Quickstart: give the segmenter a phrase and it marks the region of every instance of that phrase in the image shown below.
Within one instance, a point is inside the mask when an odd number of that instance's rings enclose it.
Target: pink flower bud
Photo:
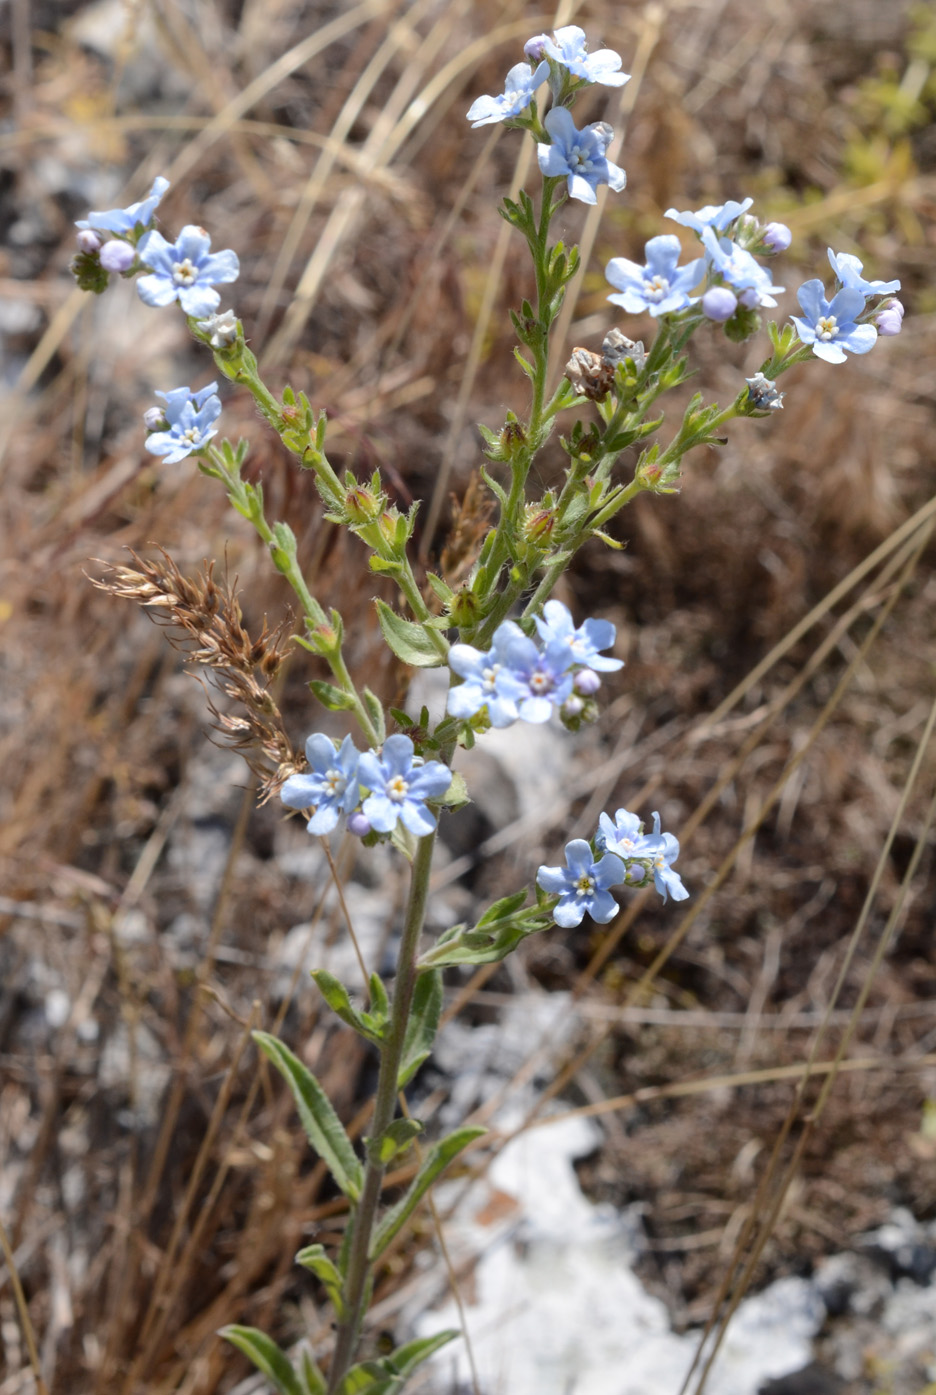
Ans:
[[[347,819],[347,830],[351,834],[362,838],[371,832],[371,823],[361,811],[357,811],[350,814]]]
[[[91,254],[99,250],[101,246],[101,239],[96,232],[90,229],[83,229],[78,232],[76,239],[80,251],[87,254]]]
[[[167,423],[163,409],[154,406],[147,409],[143,414],[143,420],[145,428],[149,432],[161,430],[165,428]]]
[[[587,697],[593,696],[601,686],[601,681],[597,673],[590,669],[586,668],[579,671],[575,676],[573,685],[576,692],[581,695]]]
[[[792,234],[790,229],[784,224],[777,222],[772,222],[767,224],[763,231],[762,238],[762,244],[765,251],[779,253],[788,249],[792,241]]]
[[[118,239],[111,239],[104,244],[100,252],[100,262],[105,269],[111,272],[124,272],[128,270],[136,258],[136,251],[130,244]]]
[[[897,335],[901,332],[903,316],[905,312],[902,304],[897,298],[892,298],[879,307],[874,319],[879,334],[883,337],[892,337]]]

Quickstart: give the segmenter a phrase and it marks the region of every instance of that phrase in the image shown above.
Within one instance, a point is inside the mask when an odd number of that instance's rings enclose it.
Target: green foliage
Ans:
[[[340,981],[326,970],[319,969],[311,971],[311,976],[328,1004],[341,1019],[366,1039],[377,1045],[383,1040],[386,1023],[385,1013],[371,1013],[358,1011],[352,1004],[348,991]]]
[[[311,1145],[327,1165],[336,1183],[351,1201],[359,1199],[363,1178],[362,1167],[345,1130],[320,1084],[302,1062],[278,1039],[264,1032],[256,1031],[252,1035],[260,1048],[282,1074],[294,1096],[302,1122]]]
[[[381,631],[388,645],[396,656],[409,665],[420,668],[437,667],[445,662],[423,623],[404,620],[379,598],[375,602]]]
[[[326,1253],[323,1245],[316,1244],[302,1248],[295,1256],[296,1262],[316,1275],[325,1287],[339,1320],[344,1314],[344,1300],[342,1290],[343,1281],[341,1273]]]
[[[443,988],[441,971],[430,971],[420,974],[417,980],[407,1025],[396,1088],[402,1089],[409,1083],[430,1054],[438,1028],[443,1000]]]
[[[370,1262],[375,1262],[413,1213],[421,1200],[433,1183],[461,1151],[487,1131],[482,1127],[465,1127],[457,1130],[428,1150],[419,1171],[402,1199],[387,1212],[376,1227],[369,1255]]]
[[[326,1389],[324,1380],[313,1361],[311,1367],[313,1378],[317,1377],[320,1383],[307,1389],[286,1355],[273,1340],[256,1328],[238,1325],[229,1325],[219,1330],[219,1334],[240,1350],[274,1386],[280,1395],[318,1395]]]

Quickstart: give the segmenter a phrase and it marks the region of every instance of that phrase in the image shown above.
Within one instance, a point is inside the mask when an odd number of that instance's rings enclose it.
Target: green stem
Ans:
[[[434,832],[419,840],[413,863],[408,903],[398,957],[388,1033],[382,1045],[371,1137],[378,1140],[393,1120],[396,1110],[397,1084],[417,974],[416,965],[418,946],[424,923],[435,838]],[[363,1314],[364,1299],[370,1275],[369,1253],[380,1200],[384,1166],[376,1157],[376,1148],[368,1151],[362,1191],[351,1222],[353,1229],[343,1294],[345,1314],[338,1326],[336,1344],[329,1371],[328,1395],[334,1395],[354,1360]]]

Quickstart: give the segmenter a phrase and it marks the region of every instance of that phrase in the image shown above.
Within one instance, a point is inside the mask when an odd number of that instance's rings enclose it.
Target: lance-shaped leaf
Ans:
[[[386,737],[386,725],[383,707],[379,699],[369,688],[365,687],[361,696],[369,718],[377,734],[379,743],[382,744]]]
[[[414,1340],[396,1349],[386,1360],[389,1365],[402,1376],[408,1376],[420,1364],[450,1342],[461,1336],[459,1330],[447,1329],[427,1338]]]
[[[271,1382],[281,1395],[306,1395],[299,1377],[288,1358],[275,1342],[259,1329],[238,1325],[229,1325],[219,1330],[219,1334],[242,1351]]]
[[[328,1293],[339,1320],[344,1316],[344,1304],[342,1292],[342,1277],[339,1271],[320,1243],[303,1248],[295,1256],[296,1262],[309,1270],[319,1278]]]
[[[347,989],[336,977],[325,970],[312,970],[311,976],[328,1004],[341,1020],[352,1027],[361,1035],[375,1044],[379,1044],[382,1038],[381,1033],[374,1018],[370,1014],[358,1012],[353,1006]]]
[[[388,1372],[383,1362],[367,1361],[354,1366],[347,1373],[338,1388],[338,1395],[393,1395],[402,1388],[402,1377],[394,1373]]]
[[[391,1161],[405,1151],[416,1137],[424,1130],[421,1121],[407,1117],[394,1119],[381,1136],[367,1141],[368,1155],[383,1166],[387,1166]]]
[[[465,1127],[457,1130],[428,1150],[420,1169],[404,1196],[385,1215],[376,1230],[369,1255],[370,1263],[375,1261],[410,1217],[429,1188],[454,1158],[468,1145],[487,1131],[481,1127]]]
[[[359,1199],[363,1178],[362,1167],[345,1130],[324,1091],[313,1075],[285,1045],[269,1034],[255,1030],[253,1036],[260,1048],[282,1074],[294,1095],[302,1123],[313,1148],[326,1163],[340,1189],[354,1202]]]
[[[354,707],[354,696],[323,680],[312,680],[308,685],[321,704],[329,710],[335,711],[348,710]]]
[[[381,630],[388,645],[397,656],[406,663],[416,667],[440,667],[444,662],[435,643],[422,624],[406,620],[397,615],[383,600],[377,599],[375,603]]]
[[[300,1373],[308,1395],[326,1395],[327,1387],[327,1381],[308,1349],[303,1347],[301,1354],[301,1366]]]
[[[438,1028],[443,999],[442,972],[430,971],[420,974],[415,986],[409,1019],[406,1028],[402,1058],[398,1076],[398,1089],[402,1089],[411,1080],[430,1054]]]

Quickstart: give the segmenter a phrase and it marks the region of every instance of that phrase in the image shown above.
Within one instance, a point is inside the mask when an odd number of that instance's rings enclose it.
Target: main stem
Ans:
[[[435,838],[435,831],[419,840],[413,863],[409,897],[397,964],[389,1029],[382,1048],[371,1134],[372,1139],[378,1140],[395,1117],[397,1096],[397,1084],[416,979],[417,952],[425,917]],[[329,1371],[328,1395],[334,1395],[354,1359],[361,1323],[370,1267],[368,1257],[380,1199],[384,1167],[375,1157],[376,1149],[368,1152],[361,1195],[353,1217],[353,1233],[344,1288],[345,1313],[338,1326],[336,1344]]]

